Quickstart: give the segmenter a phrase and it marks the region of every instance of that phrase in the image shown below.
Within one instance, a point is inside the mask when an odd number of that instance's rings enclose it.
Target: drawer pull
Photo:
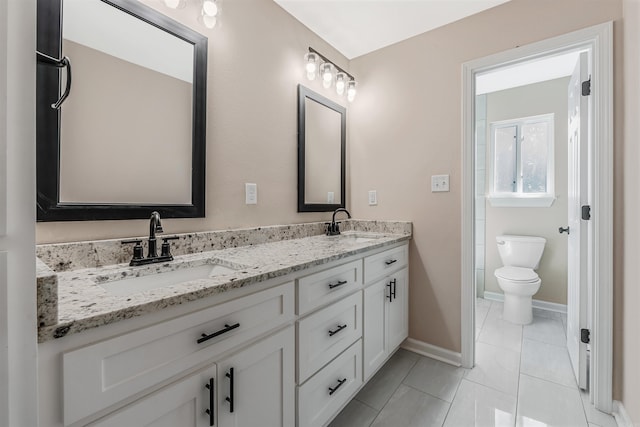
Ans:
[[[239,327],[240,325],[241,324],[237,323],[232,325],[225,324],[225,328],[208,335],[206,334],[202,334],[202,337],[197,340],[198,345],[199,344],[213,338],[217,337]]]
[[[390,280],[390,285],[392,285],[392,287],[390,289],[390,294],[393,298],[395,301],[396,297],[396,279],[394,278],[391,282]]]
[[[205,409],[205,413],[209,415],[209,426],[214,426],[214,378],[212,377],[206,385],[205,383],[205,389],[206,387],[209,391],[209,409]]]
[[[338,380],[338,384],[334,387],[329,387],[329,395],[333,395],[347,380],[348,379],[344,378],[340,380]]]
[[[333,336],[347,327],[347,324],[343,324],[345,325],[340,325],[334,330],[328,330],[329,336]]]
[[[388,266],[393,264],[397,262],[397,259],[391,259],[393,260],[389,260],[385,261],[385,264]]]
[[[388,298],[390,303],[391,302],[393,301],[392,283],[391,281],[390,281],[386,286],[388,287],[389,291],[388,295],[385,297]]]
[[[234,368],[230,368],[229,372],[226,375],[227,379],[228,377],[230,382],[229,388],[229,392],[230,396],[226,397],[225,401],[229,402],[229,405],[230,413],[234,413]]]
[[[348,283],[349,282],[345,280],[343,281],[339,281],[334,284],[329,283],[328,287],[330,288],[328,289],[333,289],[340,286],[344,285]]]

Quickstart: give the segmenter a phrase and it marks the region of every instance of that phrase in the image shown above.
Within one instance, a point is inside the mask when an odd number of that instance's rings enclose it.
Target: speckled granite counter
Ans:
[[[279,226],[217,232],[182,234],[173,250],[175,261],[131,268],[124,262],[132,256],[122,246],[119,240],[55,245],[42,245],[37,248],[37,254],[44,262],[38,261],[38,290],[39,338],[41,342],[160,310],[164,308],[215,295],[228,290],[243,287],[350,256],[410,239],[411,235],[411,222],[359,221],[351,220],[342,224],[345,231],[342,236],[326,236],[322,234],[323,223],[314,223],[291,226]],[[107,289],[116,280],[134,278],[196,267],[204,265],[221,266],[222,272],[212,277],[136,292],[114,292]]]

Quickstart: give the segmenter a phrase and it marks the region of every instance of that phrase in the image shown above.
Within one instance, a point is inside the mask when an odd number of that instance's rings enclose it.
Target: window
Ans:
[[[491,123],[490,130],[491,134],[492,162],[489,199],[492,206],[551,206],[555,198],[554,192],[553,157],[554,146],[553,142],[554,130],[553,114],[544,115]]]

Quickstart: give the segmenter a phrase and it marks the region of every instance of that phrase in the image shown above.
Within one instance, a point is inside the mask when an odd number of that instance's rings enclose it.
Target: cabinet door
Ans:
[[[390,288],[387,292],[391,291],[391,299],[387,298],[386,303],[387,308],[386,319],[387,334],[386,335],[386,349],[388,355],[408,337],[408,292],[407,269],[405,268],[390,276],[386,280],[386,284],[391,284]]]
[[[96,427],[118,427],[129,426],[162,427],[195,427],[214,426],[214,413],[206,412],[215,410],[210,405],[215,402],[215,379],[216,369],[214,364],[205,369],[167,386],[129,405],[118,411],[98,420],[90,425]]]
[[[295,348],[294,327],[290,326],[285,329],[234,354],[228,358],[218,363],[218,422],[220,427],[247,427],[252,426],[293,427],[295,422],[295,389],[294,370],[295,366],[294,355]]]
[[[386,359],[386,349],[385,336],[386,332],[385,311],[385,307],[388,303],[388,290],[386,280],[381,280],[364,289],[364,304],[363,311],[364,317],[363,328],[363,349],[364,379],[366,382],[369,378]]]

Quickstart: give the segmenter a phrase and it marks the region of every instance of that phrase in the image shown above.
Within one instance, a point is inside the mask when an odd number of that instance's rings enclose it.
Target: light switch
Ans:
[[[369,205],[372,206],[377,205],[377,191],[375,190],[370,190],[368,193]]]
[[[253,183],[245,183],[245,196],[246,204],[257,204],[257,184]]]
[[[449,192],[449,174],[445,175],[433,175],[431,178],[431,192]]]
[[[332,204],[336,203],[334,201],[335,199],[334,192],[328,192],[327,195],[327,202],[328,204]]]

